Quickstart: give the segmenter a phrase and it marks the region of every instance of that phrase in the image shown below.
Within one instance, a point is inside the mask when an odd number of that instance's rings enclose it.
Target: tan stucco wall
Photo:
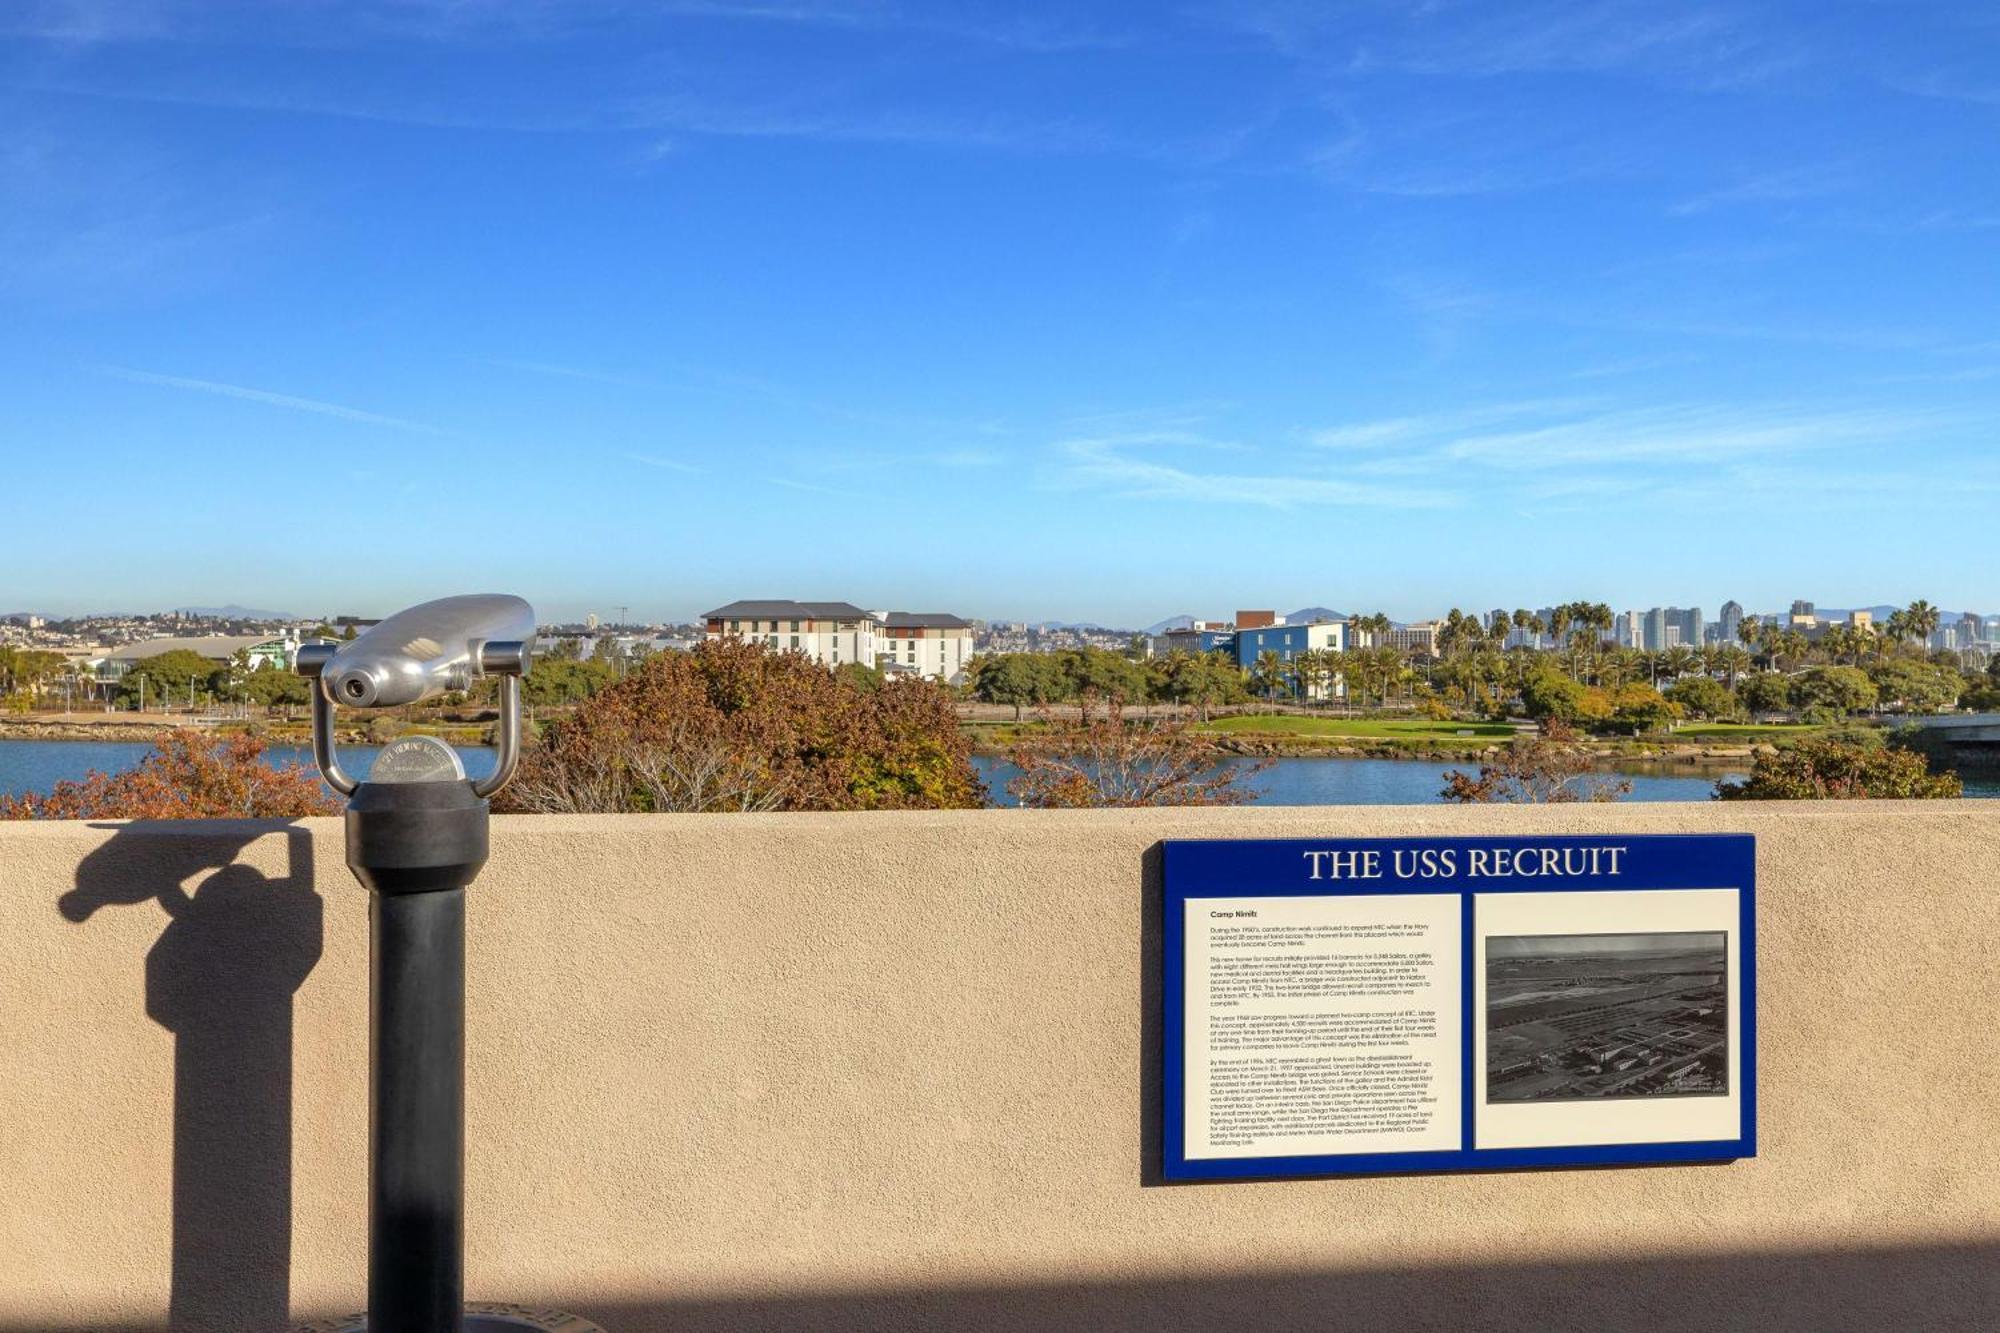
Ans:
[[[469,1295],[566,1303],[618,1329],[827,1328],[1995,1328],[2000,1297],[2000,803],[1642,806],[1523,810],[1433,808],[808,816],[519,817],[496,820],[492,862],[471,893]],[[1746,830],[1759,836],[1761,1157],[1736,1165],[1163,1187],[1144,1181],[1153,1058],[1142,1046],[1146,851],[1162,837]],[[312,1314],[358,1306],[364,1249],[366,901],[342,863],[338,822],[310,821],[288,835],[265,826],[0,825],[0,1328],[165,1327],[234,1329]],[[183,877],[197,896],[171,920],[159,897]]]

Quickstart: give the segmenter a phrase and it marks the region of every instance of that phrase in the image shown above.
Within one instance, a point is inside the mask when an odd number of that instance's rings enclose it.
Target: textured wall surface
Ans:
[[[2000,802],[1492,809],[1374,808],[1107,813],[505,818],[496,821],[491,864],[470,893],[469,1295],[560,1303],[620,1330],[1016,1328],[1591,1329],[2000,1328]],[[1180,1186],[1148,1183],[1156,1079],[1150,847],[1168,837],[1610,832],[1745,831],[1759,836],[1760,1158],[1730,1165]],[[262,1329],[359,1305],[364,1245],[367,915],[332,820],[281,825],[0,825],[0,1328]]]

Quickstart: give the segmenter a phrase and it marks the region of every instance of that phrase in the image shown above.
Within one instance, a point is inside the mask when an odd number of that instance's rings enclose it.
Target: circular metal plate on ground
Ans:
[[[606,1333],[599,1325],[559,1310],[500,1303],[476,1303],[465,1306],[464,1333],[518,1333],[521,1329],[539,1333]],[[365,1315],[355,1314],[295,1325],[291,1333],[365,1333],[368,1326]]]

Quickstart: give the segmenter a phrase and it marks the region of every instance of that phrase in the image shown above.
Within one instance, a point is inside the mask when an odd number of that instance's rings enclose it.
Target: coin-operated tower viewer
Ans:
[[[346,862],[370,893],[370,1041],[371,1047],[368,1302],[366,1321],[337,1324],[378,1333],[477,1333],[488,1329],[592,1328],[579,1319],[549,1324],[554,1312],[464,1306],[465,892],[488,858],[489,798],[513,777],[521,742],[521,678],[530,668],[536,620],[528,602],[509,595],[466,595],[432,601],[395,613],[346,644],[312,643],[300,649],[296,670],[312,679],[313,753],[326,783],[348,798],[345,819]],[[407,705],[451,691],[464,691],[484,677],[498,678],[497,763],[489,776],[469,781],[459,754],[432,736],[405,736],[383,749],[365,782],[355,782],[340,766],[334,741],[334,710]]]

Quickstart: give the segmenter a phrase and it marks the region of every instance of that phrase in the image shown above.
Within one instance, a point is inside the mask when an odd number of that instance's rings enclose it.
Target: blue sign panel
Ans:
[[[1754,839],[1747,835],[1606,835],[1594,836],[1176,841],[1163,844],[1163,1175],[1170,1180],[1711,1161],[1755,1155]]]

